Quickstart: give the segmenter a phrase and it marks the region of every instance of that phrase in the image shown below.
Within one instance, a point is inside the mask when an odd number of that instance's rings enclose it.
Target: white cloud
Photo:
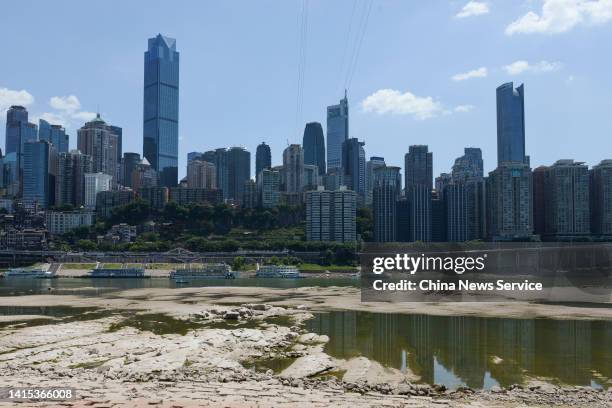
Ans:
[[[577,25],[583,23],[592,25],[603,24],[612,20],[612,0],[544,0],[540,14],[530,11],[507,26],[505,31],[506,35],[535,33],[552,34],[556,34],[565,32],[570,30]]]
[[[480,68],[463,73],[460,73],[453,76],[450,78],[454,81],[461,81],[473,78],[478,78],[485,77],[488,75],[488,71],[486,67],[480,67]]]
[[[67,96],[54,96],[50,98],[49,104],[52,108],[63,111],[71,113],[80,110],[81,106],[80,102],[77,97],[73,95]]]
[[[3,116],[10,106],[15,105],[28,106],[34,102],[34,97],[30,93],[25,90],[13,90],[6,88],[0,88],[0,112]]]
[[[96,114],[92,112],[85,111],[81,111],[81,104],[77,96],[73,95],[66,96],[54,96],[50,98],[48,105],[59,112],[53,113],[45,113],[40,117],[54,124],[60,124],[66,127],[69,127],[71,122],[76,121],[81,122],[79,123],[90,121],[95,118]],[[45,119],[45,114],[50,119]]]
[[[85,111],[81,111],[75,113],[71,115],[72,118],[76,120],[80,120],[86,122],[93,120],[96,116],[96,113],[92,112]]]
[[[455,113],[456,112],[461,113],[466,113],[471,111],[475,108],[474,107],[473,105],[459,105],[454,108]]]
[[[489,5],[485,2],[473,1],[469,1],[461,10],[458,14],[455,15],[456,18],[462,18],[481,15],[489,13]]]
[[[541,73],[550,72],[555,71],[560,69],[562,65],[560,62],[549,62],[544,60],[534,64],[531,64],[527,61],[523,60],[519,60],[503,67],[507,74],[512,75],[516,75],[520,74],[524,72]]]
[[[399,91],[391,89],[381,89],[368,96],[361,104],[362,108],[365,112],[373,112],[379,114],[411,115],[418,119],[427,119],[433,117],[442,112],[442,107],[440,103],[436,101],[431,97],[419,97],[409,92],[402,93]]]

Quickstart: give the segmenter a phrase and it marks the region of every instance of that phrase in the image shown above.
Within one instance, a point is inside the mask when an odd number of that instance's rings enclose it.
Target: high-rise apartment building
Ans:
[[[283,152],[283,177],[284,191],[290,193],[301,193],[303,189],[304,173],[304,156],[302,147],[298,144],[290,144]]]
[[[96,118],[82,126],[77,132],[77,148],[82,153],[92,157],[94,173],[103,173],[112,177],[112,183],[116,184],[118,180],[119,168],[118,145],[118,136],[113,132],[112,127],[107,124],[98,114]]]
[[[590,194],[591,216],[591,229],[592,233],[597,235],[601,238],[608,239],[612,238],[612,160],[603,160],[597,165],[592,167],[590,174]]]
[[[517,162],[508,162],[499,166],[493,171],[489,173],[486,186],[487,202],[488,233],[489,239],[496,241],[527,240],[532,238],[533,231],[532,181],[532,174],[529,165]]]
[[[56,205],[71,205],[76,208],[81,207],[85,205],[85,174],[93,172],[93,164],[91,156],[83,154],[77,150],[73,150],[69,152],[59,153],[57,163],[57,170],[55,194],[55,201]]]
[[[176,49],[176,40],[160,34],[148,40],[148,49],[144,55],[144,93],[143,124],[143,155],[160,175],[160,182],[162,186],[172,187],[178,184],[178,154],[179,98],[179,53]]]
[[[249,179],[244,182],[243,192],[242,205],[245,208],[254,208],[258,205],[257,194],[257,185],[255,181],[251,179]]]
[[[523,163],[528,164],[525,152],[525,120],[524,97],[524,85],[514,88],[512,81],[501,85],[496,89],[497,125],[497,146],[498,166],[507,162]]]
[[[562,240],[571,240],[590,235],[589,175],[588,167],[583,163],[570,160],[559,160],[546,169],[544,201],[545,205],[545,229],[544,238],[555,241]]]
[[[193,160],[188,163],[187,168],[187,186],[190,188],[198,188],[215,189],[217,188],[216,181],[216,169],[214,164],[203,160]]]
[[[483,176],[483,165],[482,152],[480,148],[466,147],[464,150],[464,155],[455,160],[452,170],[452,179],[456,182],[464,182],[474,180],[482,180]]]
[[[325,142],[323,131],[321,124],[317,122],[311,122],[306,124],[304,131],[303,137],[304,161],[305,165],[316,165],[318,168],[318,174],[322,176],[326,174]]]
[[[273,169],[264,169],[257,175],[257,181],[258,201],[260,206],[266,208],[274,207],[278,205],[280,196],[281,178],[280,171]]]
[[[540,236],[544,235],[546,231],[546,217],[545,213],[546,209],[545,201],[546,179],[546,175],[548,167],[544,166],[540,166],[532,171],[533,195],[533,217],[534,233]]]
[[[335,191],[324,190],[323,186],[315,191],[308,191],[306,194],[306,230],[307,240],[312,241],[321,241],[354,242],[356,239],[356,196],[355,192],[342,188]]]
[[[348,99],[345,91],[344,98],[340,100],[339,104],[330,106],[327,107],[327,169],[328,171],[334,168],[340,168],[342,164],[342,143],[349,138],[349,122]]]
[[[318,171],[318,166],[305,164],[304,167],[304,177],[302,185],[304,190],[316,190],[322,185],[321,178]]]

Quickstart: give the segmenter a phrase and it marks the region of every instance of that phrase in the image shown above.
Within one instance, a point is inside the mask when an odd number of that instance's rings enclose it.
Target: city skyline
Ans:
[[[609,79],[595,66],[606,66],[607,56],[597,50],[611,32],[609,24],[575,24],[559,33],[526,33],[508,29],[530,10],[540,15],[543,1],[521,6],[490,2],[488,14],[458,18],[464,2],[440,5],[374,4],[348,92],[351,135],[366,142],[366,156],[384,156],[389,165],[402,165],[403,155],[412,144],[427,144],[435,154],[434,174],[448,171],[465,146],[481,147],[486,174],[495,167],[495,87],[507,82],[525,83],[528,90],[525,106],[527,147],[533,165],[551,165],[560,158],[574,158],[593,166],[606,157],[591,146],[605,142],[612,129],[612,121],[605,113],[605,98],[611,85]],[[346,51],[350,56],[354,42],[346,39],[351,16],[349,2],[330,5],[310,2],[311,37],[302,115],[296,132],[294,109],[296,67],[285,52],[286,70],[275,69],[278,79],[273,83],[263,69],[269,62],[262,61],[273,52],[265,42],[259,42],[261,54],[255,61],[256,73],[239,70],[233,65],[253,53],[240,46],[245,54],[233,57],[210,41],[204,42],[205,49],[223,56],[207,66],[206,76],[194,77],[200,52],[196,46],[206,30],[224,31],[217,25],[197,29],[181,6],[169,13],[175,18],[165,22],[154,11],[145,11],[150,18],[123,37],[122,44],[104,41],[100,44],[108,60],[103,69],[81,64],[96,47],[78,47],[79,62],[61,73],[53,68],[35,76],[27,61],[34,57],[24,54],[0,68],[4,100],[16,97],[26,102],[33,124],[42,117],[52,124],[65,124],[70,137],[70,147],[75,148],[76,130],[91,118],[91,112],[100,110],[103,117],[124,128],[123,152],[142,152],[142,50],[144,41],[160,32],[177,39],[184,62],[181,68],[181,121],[179,149],[179,177],[186,175],[186,153],[243,144],[251,153],[263,139],[272,147],[272,165],[280,164],[285,143],[300,143],[304,124],[314,120],[326,127],[325,108],[341,99],[344,85],[339,69],[323,71],[330,64],[340,65],[341,60],[322,63],[320,68],[313,62]],[[301,3],[289,2],[278,6],[282,26],[296,32],[295,21]],[[266,99],[286,100],[285,115],[264,107],[268,104],[254,102],[252,91],[266,85]],[[415,20],[419,14],[430,22],[446,23],[435,33],[429,27],[430,44],[413,43],[413,35],[427,27]],[[35,11],[26,3],[19,10],[8,4],[6,16],[31,10],[34,21],[57,12],[37,3]],[[482,53],[472,54],[469,63],[457,55],[473,50],[469,42],[486,27],[491,33],[491,39],[478,38]],[[455,47],[444,62],[428,50],[445,42],[444,48]],[[115,34],[81,33],[81,41],[116,38]],[[344,23],[333,30],[322,15],[324,9]],[[248,12],[261,12],[244,2],[236,18],[243,23]],[[222,69],[230,71],[213,84],[203,78]],[[233,121],[222,113],[228,105],[245,120]],[[230,10],[224,5],[205,5],[213,16]],[[136,7],[131,7],[115,23],[124,28]],[[413,56],[410,67],[401,52],[408,42]],[[34,33],[19,43],[27,49],[41,34]],[[68,36],[77,27],[63,27],[52,35]],[[367,3],[355,5],[353,27]],[[279,38],[277,46],[295,48],[295,42]],[[79,8],[78,4],[65,2],[57,8],[64,10]],[[392,32],[381,51],[372,46]],[[336,49],[321,42],[325,36],[335,39]],[[421,108],[403,111],[397,107],[410,107],[410,97]],[[264,31],[267,39],[280,27],[274,25]],[[392,101],[385,112],[380,100]],[[1,30],[12,29],[10,18]],[[193,99],[197,90],[202,107]],[[184,18],[187,29],[175,22]],[[388,63],[380,65],[382,55]],[[555,150],[547,148],[555,142]]]

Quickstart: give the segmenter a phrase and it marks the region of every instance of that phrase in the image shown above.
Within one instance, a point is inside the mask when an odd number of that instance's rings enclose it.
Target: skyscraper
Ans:
[[[498,87],[496,91],[497,117],[497,143],[498,165],[507,162],[516,162],[528,164],[525,154],[525,132],[524,97],[524,84],[515,89],[512,82],[508,82]]]
[[[177,185],[178,179],[178,142],[179,86],[179,54],[176,50],[176,40],[159,34],[157,36],[148,40],[148,49],[144,55],[144,97],[143,120],[143,154],[151,164],[152,168],[159,172],[161,185],[171,187]]]
[[[428,145],[413,145],[409,147],[409,152],[405,154],[405,187],[407,188],[413,185],[422,185],[432,189],[433,177],[432,164],[433,160],[432,153],[428,151]]]
[[[92,173],[93,164],[91,156],[83,154],[77,150],[59,153],[58,157],[55,196],[55,205],[71,205],[77,208],[83,206],[85,202],[84,186],[85,178],[85,173]]]
[[[317,122],[311,122],[306,124],[303,136],[304,162],[307,165],[316,165],[318,168],[318,174],[322,176],[326,174],[325,151],[325,144],[323,130],[321,124]]]
[[[533,170],[532,174],[533,194],[533,217],[534,233],[543,236],[546,231],[546,217],[545,215],[546,207],[545,203],[546,175],[548,167],[544,166],[539,166]]]
[[[25,107],[13,105],[7,110],[6,127],[5,154],[14,153],[12,152],[18,153],[20,144],[21,144],[20,129],[21,123],[28,123],[28,112]]]
[[[123,140],[122,133],[122,128],[118,126],[113,125],[109,125],[110,127],[111,132],[117,135],[117,151],[118,163],[120,164],[122,160],[123,155],[122,144],[122,138]]]
[[[303,189],[304,175],[304,156],[302,148],[299,144],[290,144],[283,152],[283,173],[284,191],[290,193],[301,193]]]
[[[612,238],[612,160],[603,160],[597,165],[593,167],[590,173],[590,190],[591,194],[590,198],[591,208],[591,228],[593,233],[598,235],[603,238],[609,239]]]
[[[140,154],[131,152],[126,152],[123,154],[123,158],[121,162],[121,184],[124,186],[133,188],[132,176],[134,171],[137,167],[141,160]]]
[[[489,239],[496,241],[529,240],[533,233],[532,180],[532,174],[529,166],[523,163],[515,163],[507,162],[500,165],[493,171],[489,173],[486,186],[487,202],[487,223]]]
[[[256,153],[256,172],[255,176],[259,175],[259,174],[263,169],[267,169],[271,168],[271,151],[270,146],[263,142],[257,146]]]
[[[443,190],[443,198],[445,209],[444,219],[447,229],[445,233],[447,242],[462,242],[468,240],[468,195],[466,191],[466,185],[461,182],[448,184]]]
[[[343,169],[348,188],[356,192],[358,197],[358,203],[362,206],[365,200],[365,151],[363,147],[365,143],[360,141],[356,138],[349,138],[343,142],[342,149],[342,169]]]
[[[254,208],[258,205],[257,194],[257,187],[256,183],[253,179],[249,179],[244,182],[242,203],[242,207],[247,208]]]
[[[304,168],[303,177],[303,181],[302,185],[304,190],[317,190],[318,186],[322,185],[322,179],[319,175],[318,170],[318,166],[305,164],[303,167]]]
[[[216,169],[213,163],[201,160],[193,160],[187,164],[187,185],[189,188],[193,188],[216,189]]]
[[[398,223],[397,216],[397,201],[400,194],[401,184],[400,168],[392,166],[380,166],[374,170],[373,205],[373,224],[374,242],[395,242],[397,239],[397,227]]]
[[[454,181],[467,181],[476,179],[479,180],[483,178],[483,165],[482,152],[480,148],[466,147],[464,150],[464,155],[456,159],[452,169],[452,177]]]
[[[85,173],[85,207],[92,209],[96,207],[97,193],[104,191],[110,191],[111,187],[112,177],[106,173]]]
[[[372,193],[374,185],[374,170],[385,165],[385,161],[383,157],[372,156],[369,161],[366,162],[366,168],[365,195],[365,203],[368,207],[372,205]]]
[[[342,164],[342,143],[349,138],[349,116],[347,95],[345,90],[344,98],[340,100],[339,104],[330,106],[327,107],[327,166],[328,170],[335,168],[340,168]]]
[[[269,169],[264,169],[258,174],[257,179],[258,201],[260,206],[266,208],[274,207],[278,204],[280,195],[280,189],[281,179],[279,170]]]
[[[39,140],[46,140],[50,142],[58,153],[64,153],[68,152],[69,144],[69,137],[66,133],[64,128],[59,125],[53,125],[46,121],[40,118],[38,128],[39,136]]]
[[[562,240],[574,239],[588,236],[590,232],[589,180],[589,174],[588,167],[583,163],[570,160],[559,160],[554,164],[546,169],[545,182],[545,239]]]
[[[313,191],[306,192],[306,233],[308,241],[321,241],[354,242],[356,239],[356,194],[352,191],[348,190],[343,187],[339,190],[333,191],[324,190],[323,186],[318,188],[320,189]]]
[[[406,198],[409,202],[410,216],[410,240],[428,242],[431,240],[431,197],[433,178],[432,166],[433,158],[432,152],[428,152],[428,145],[414,145],[409,147],[409,151],[405,156],[405,192]]]
[[[232,147],[227,150],[228,186],[228,198],[240,202],[243,197],[245,181],[250,179],[250,171],[251,167],[250,154],[247,150],[242,147]]]
[[[118,162],[118,136],[112,132],[111,127],[102,120],[99,113],[96,118],[82,126],[77,132],[77,147],[79,151],[92,157],[93,163],[93,173],[100,172],[112,176],[112,183],[116,184],[118,180],[119,169]]]
[[[31,208],[37,205],[41,208],[45,209],[54,204],[55,198],[55,176],[57,156],[54,147],[47,141],[35,141],[29,141],[24,144],[23,187],[23,200],[26,205]]]
[[[194,159],[199,157],[200,159],[214,164],[216,172],[216,188],[221,190],[223,199],[229,199],[229,178],[228,155],[228,150],[224,148],[218,148],[218,149],[207,151],[197,156],[193,156]],[[249,161],[250,159],[250,153],[249,155]],[[249,179],[250,177],[250,171],[249,173]]]

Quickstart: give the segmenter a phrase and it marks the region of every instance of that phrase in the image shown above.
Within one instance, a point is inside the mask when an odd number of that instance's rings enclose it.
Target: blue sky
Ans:
[[[33,118],[44,117],[64,124],[69,131],[71,148],[76,146],[76,131],[98,108],[105,120],[124,128],[124,151],[142,152],[142,108],[143,56],[148,38],[160,33],[176,38],[181,57],[180,116],[180,175],[184,175],[187,152],[242,144],[253,153],[262,140],[271,145],[274,163],[279,163],[286,143],[301,143],[303,127],[307,121],[320,121],[325,129],[325,108],[341,99],[344,86],[348,84],[351,136],[365,141],[366,155],[381,155],[391,164],[403,166],[403,156],[410,144],[428,144],[434,155],[434,174],[447,171],[466,145],[483,148],[486,172],[495,168],[496,146],[495,87],[505,82],[525,83],[527,151],[534,166],[569,157],[592,165],[612,156],[612,75],[612,4],[611,0],[445,1],[360,0],[192,1],[34,1],[4,2],[0,16],[0,35],[4,38],[0,72],[0,125],[4,129],[5,110],[12,103],[26,104]],[[300,41],[302,8],[307,3],[306,41]],[[298,87],[299,72],[303,72],[303,87]],[[0,145],[4,148],[4,131],[0,131]]]

